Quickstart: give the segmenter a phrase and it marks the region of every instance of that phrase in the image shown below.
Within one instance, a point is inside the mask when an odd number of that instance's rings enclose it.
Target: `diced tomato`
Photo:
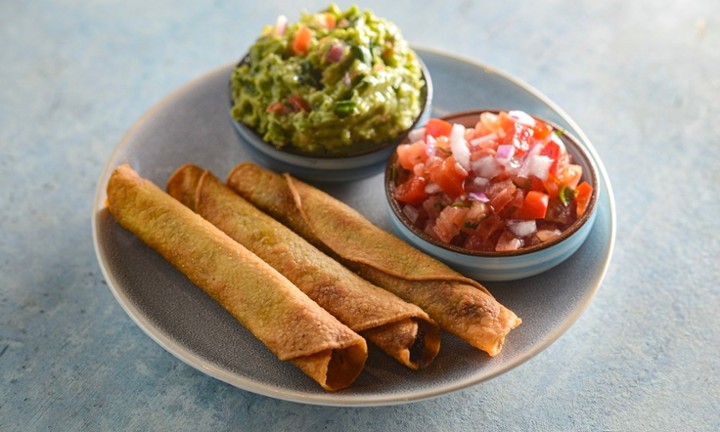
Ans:
[[[416,164],[423,163],[427,160],[427,150],[424,141],[418,141],[412,144],[402,144],[397,147],[398,163],[405,169],[412,171]]]
[[[421,204],[426,199],[428,195],[425,190],[426,182],[425,178],[420,176],[412,175],[409,179],[397,186],[395,192],[395,196],[397,200],[408,204],[415,205]]]
[[[546,123],[538,120],[537,119],[533,128],[533,136],[538,140],[545,141],[549,136],[553,128]]]
[[[593,188],[586,181],[581,182],[576,189],[575,204],[576,202],[576,213],[578,217],[582,216],[587,209],[592,193]]]
[[[509,189],[503,189],[491,199],[490,204],[493,210],[497,214],[502,213],[508,205],[513,201],[514,195],[514,191],[511,192]]]
[[[514,199],[517,187],[510,178],[500,182],[492,183],[486,190],[486,194],[490,200],[489,203],[492,208],[494,213],[498,214],[502,212],[508,204],[510,204]]]
[[[497,251],[513,251],[518,249],[523,246],[523,241],[514,236],[509,230],[504,230],[500,236],[496,244],[495,249]]]
[[[465,192],[464,187],[464,181],[468,174],[456,161],[454,157],[450,156],[441,163],[435,170],[431,171],[430,176],[431,181],[439,186],[445,194],[446,194],[453,200],[461,195]]]
[[[277,102],[275,102],[270,103],[266,109],[267,113],[272,113],[280,115],[283,115],[287,113],[287,108],[283,103],[275,101]]]
[[[333,14],[329,13],[324,13],[323,16],[325,22],[325,26],[329,29],[334,29],[336,26],[336,18]]]
[[[482,219],[487,216],[490,210],[488,205],[486,203],[478,201],[472,201],[469,212],[466,214],[467,219],[471,224],[479,222]]]
[[[473,137],[476,138],[492,134],[494,131],[490,129],[490,128],[481,121],[478,121],[475,126],[474,129],[474,133]]]
[[[528,192],[525,196],[520,214],[520,218],[527,220],[544,218],[547,212],[549,201],[549,196],[545,193],[533,190]]]
[[[302,55],[306,55],[308,52],[312,42],[312,31],[308,27],[304,26],[300,26],[297,31],[294,37],[292,44],[292,50],[295,54]]]
[[[507,112],[504,111],[499,113],[497,118],[498,126],[502,132],[503,136],[503,142],[508,144],[512,143],[513,139],[515,135],[516,127],[516,122],[509,116]]]
[[[516,188],[513,198],[508,204],[505,209],[503,216],[510,218],[515,218],[516,213],[520,210],[523,206],[525,195],[525,191],[521,188]]]
[[[540,154],[541,155],[550,157],[553,161],[549,169],[549,176],[557,176],[558,168],[558,164],[561,153],[561,149],[558,143],[551,140],[545,143]]]
[[[429,219],[437,219],[442,209],[448,204],[443,202],[443,198],[438,195],[430,195],[422,204],[423,209],[426,213]]]
[[[546,221],[553,222],[565,226],[570,224],[576,219],[571,206],[563,204],[559,198],[555,198],[550,200],[545,218]]]
[[[533,191],[545,191],[545,186],[544,182],[536,177],[532,176],[530,179],[530,184],[529,189]]]
[[[432,118],[430,118],[425,126],[425,138],[429,135],[437,138],[442,136],[449,137],[452,129],[452,124],[443,120]]]
[[[572,164],[568,164],[563,167],[559,167],[559,171],[557,174],[559,184],[574,189],[576,188],[582,176],[582,168],[580,165]]]
[[[310,112],[311,108],[309,104],[302,96],[293,94],[293,95],[288,96],[287,101],[290,105],[296,112],[301,111]]]
[[[498,115],[490,112],[484,112],[480,114],[479,125],[482,125],[477,129],[482,130],[483,134],[493,133],[497,134],[499,138],[503,138],[505,134],[500,124]]]
[[[441,157],[445,157],[451,154],[450,141],[448,136],[441,136],[436,138],[435,147]]]
[[[438,237],[446,243],[450,243],[455,236],[459,234],[464,225],[465,217],[470,209],[465,207],[460,207],[448,206],[443,209],[435,223],[434,230]]]
[[[471,152],[470,161],[474,161],[486,156],[490,156],[494,159],[497,153],[497,152],[492,146],[492,142],[487,145],[482,145],[475,149]]]
[[[547,193],[551,199],[558,197],[560,189],[560,186],[557,181],[556,177],[549,176],[547,180],[543,181],[544,188]]]
[[[465,243],[465,247],[476,250],[494,250],[495,244],[497,239],[505,225],[505,220],[494,214],[491,214],[481,221],[475,231],[475,233],[468,237]]]

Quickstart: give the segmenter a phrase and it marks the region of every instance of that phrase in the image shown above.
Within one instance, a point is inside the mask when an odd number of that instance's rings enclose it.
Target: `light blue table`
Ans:
[[[412,404],[371,408],[332,408],[286,402],[249,393],[209,377],[177,360],[140,331],[117,304],[101,275],[93,249],[90,225],[92,198],[102,167],[129,126],[158,100],[195,77],[237,58],[265,25],[281,13],[296,18],[300,7],[316,11],[327,3],[255,2],[11,0],[0,3],[0,382],[0,430],[284,430],[303,431],[430,430],[589,431],[720,430],[720,366],[720,121],[720,3],[693,1],[512,1],[508,2],[368,1],[360,4],[397,23],[412,43],[478,60],[525,80],[553,99],[578,122],[594,143],[613,182],[618,213],[617,240],[611,267],[593,302],[567,334],[536,357],[502,376],[463,391]]]

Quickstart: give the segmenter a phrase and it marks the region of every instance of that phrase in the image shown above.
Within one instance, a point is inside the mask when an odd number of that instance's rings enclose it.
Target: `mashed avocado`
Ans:
[[[276,25],[266,27],[261,36],[251,47],[247,56],[233,72],[231,79],[232,117],[255,130],[264,140],[286,150],[315,155],[345,155],[361,152],[395,140],[412,125],[421,112],[425,96],[425,85],[421,68],[416,56],[393,23],[377,17],[370,10],[360,11],[354,6],[342,12],[335,4],[320,13],[303,13],[299,22],[289,24],[280,16]]]

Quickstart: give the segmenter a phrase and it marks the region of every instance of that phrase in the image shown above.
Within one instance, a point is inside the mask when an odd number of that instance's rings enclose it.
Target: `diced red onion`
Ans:
[[[344,51],[342,44],[338,43],[334,43],[328,47],[328,50],[326,51],[325,58],[329,61],[333,63],[339,62],[342,58]]]
[[[416,223],[417,220],[419,216],[419,210],[413,206],[411,205],[405,205],[402,210],[403,212],[413,224]]]
[[[497,149],[496,158],[500,163],[504,165],[511,160],[514,154],[515,146],[508,144],[499,145]]]
[[[514,220],[508,222],[508,228],[515,236],[520,237],[525,237],[529,236],[533,234],[537,231],[537,228],[535,220]]]
[[[490,201],[488,196],[483,192],[471,192],[469,193],[468,194],[468,198],[472,201],[476,201],[485,203]]]
[[[470,150],[464,137],[465,131],[465,127],[460,124],[453,124],[450,136],[450,143],[451,151],[455,159],[465,171],[470,170]]]

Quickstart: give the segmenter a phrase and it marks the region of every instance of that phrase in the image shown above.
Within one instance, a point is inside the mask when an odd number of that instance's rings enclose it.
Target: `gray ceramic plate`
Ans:
[[[612,254],[615,235],[615,210],[610,183],[602,163],[585,135],[561,109],[527,84],[484,65],[436,51],[417,49],[432,75],[435,88],[433,116],[477,108],[520,109],[555,122],[573,132],[590,148],[600,170],[602,187],[597,220],[586,242],[569,260],[546,273],[520,281],[486,284],[493,294],[523,319],[523,324],[509,335],[502,353],[493,359],[448,334],[443,336],[441,353],[429,368],[414,372],[406,369],[372,347],[365,370],[351,388],[337,393],[327,393],[292,365],[279,361],[232,317],[141,241],[118,226],[104,208],[105,189],[111,170],[128,161],[141,175],[163,186],[170,174],[182,164],[192,162],[211,170],[223,179],[234,165],[250,158],[233,130],[227,111],[227,83],[232,64],[217,69],[191,82],[168,96],[147,113],[128,131],[111,156],[99,181],[93,209],[93,234],[97,256],[104,275],[116,299],[136,324],[161,346],[182,361],[207,374],[244,390],[280,399],[319,405],[362,406],[399,404],[435,397],[477,384],[506,372],[533,357],[562,335],[581,314],[602,282]],[[378,175],[358,182],[321,187],[359,210],[379,225],[389,230],[391,225],[383,203],[383,175]]]

